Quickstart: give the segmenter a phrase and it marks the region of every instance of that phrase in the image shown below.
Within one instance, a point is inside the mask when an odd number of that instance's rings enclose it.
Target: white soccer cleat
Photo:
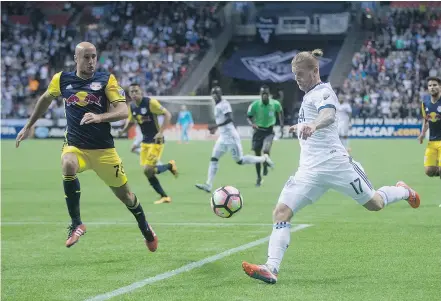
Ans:
[[[273,169],[275,165],[273,161],[270,158],[268,154],[264,154],[263,157],[265,158],[265,162],[267,163],[269,167]]]
[[[198,189],[208,192],[206,193],[211,193],[211,191],[212,187],[207,184],[197,184],[195,185]]]

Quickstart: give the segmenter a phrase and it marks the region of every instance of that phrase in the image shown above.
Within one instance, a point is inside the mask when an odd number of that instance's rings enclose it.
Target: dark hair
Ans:
[[[270,90],[269,86],[265,84],[261,86],[261,90]]]
[[[140,87],[140,84],[135,82],[133,83],[132,83],[128,86],[131,87],[136,86]]]
[[[441,85],[441,78],[437,77],[428,77],[426,81],[428,83],[430,81],[434,81],[439,82],[437,83]]]

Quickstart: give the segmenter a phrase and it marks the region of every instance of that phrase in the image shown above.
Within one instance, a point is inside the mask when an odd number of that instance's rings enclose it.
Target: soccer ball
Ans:
[[[214,191],[210,200],[211,206],[214,213],[220,217],[225,218],[230,218],[235,214],[242,208],[243,204],[243,199],[238,189],[234,187],[230,186],[226,186],[219,188]]]

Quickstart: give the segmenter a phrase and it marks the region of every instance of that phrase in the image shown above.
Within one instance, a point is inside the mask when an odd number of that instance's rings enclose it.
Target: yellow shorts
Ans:
[[[141,143],[140,162],[141,166],[149,165],[152,166],[156,166],[157,162],[160,160],[164,148],[164,144],[154,144]]]
[[[425,168],[427,166],[436,166],[441,167],[441,141],[429,141],[429,142],[425,151],[424,164]]]
[[[91,169],[109,186],[114,187],[122,187],[128,180],[123,168],[122,161],[117,153],[115,148],[105,149],[80,149],[74,146],[64,146],[62,152],[62,158],[67,153],[74,153],[77,157],[79,164],[79,168],[78,173]]]

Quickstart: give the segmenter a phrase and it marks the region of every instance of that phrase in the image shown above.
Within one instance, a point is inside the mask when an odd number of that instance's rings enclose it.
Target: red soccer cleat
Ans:
[[[145,243],[147,247],[151,252],[155,252],[157,250],[158,244],[158,238],[152,227],[149,224],[149,229],[153,236],[153,240],[152,241],[148,241],[145,237]]]
[[[275,284],[277,281],[277,273],[271,271],[267,265],[261,265],[251,264],[243,261],[242,265],[243,269],[247,275],[251,277],[252,278],[260,280],[270,284]]]
[[[66,241],[66,247],[69,248],[71,247],[79,241],[80,237],[86,233],[86,226],[83,224],[78,225],[76,226],[73,224],[68,227],[68,237]]]
[[[406,188],[409,192],[409,197],[407,200],[410,206],[415,209],[419,207],[420,205],[420,198],[418,193],[405,183],[403,181],[399,181],[396,185],[398,187],[402,187]]]

